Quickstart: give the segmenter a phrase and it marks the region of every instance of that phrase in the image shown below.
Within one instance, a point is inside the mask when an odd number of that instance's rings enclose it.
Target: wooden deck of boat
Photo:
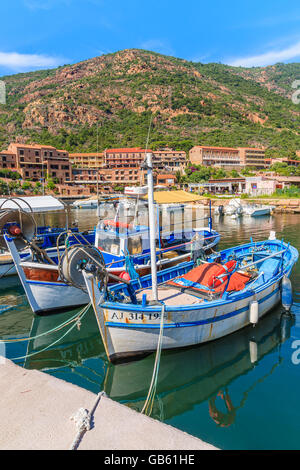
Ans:
[[[191,294],[186,293],[179,290],[179,289],[167,286],[158,287],[158,300],[162,302],[168,306],[187,305],[191,305],[202,302],[203,300]],[[142,300],[143,294],[147,294],[147,300],[153,300],[152,288],[147,288],[142,290],[137,293],[137,298],[140,302]]]

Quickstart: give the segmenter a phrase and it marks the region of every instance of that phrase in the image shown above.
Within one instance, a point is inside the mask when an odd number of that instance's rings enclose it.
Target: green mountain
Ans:
[[[7,86],[7,105],[0,105],[0,145],[3,149],[12,140],[49,144],[72,151],[94,151],[108,147],[145,146],[151,120],[150,145],[154,149],[161,145],[170,145],[175,148],[188,150],[192,145],[248,146],[266,146],[270,156],[295,155],[295,151],[300,149],[300,106],[292,103],[293,81],[300,78],[300,64],[278,64],[269,67],[245,68],[213,63],[209,64],[196,63],[143,50],[131,49],[90,59],[76,64],[63,66],[56,69],[33,72],[2,77]]]

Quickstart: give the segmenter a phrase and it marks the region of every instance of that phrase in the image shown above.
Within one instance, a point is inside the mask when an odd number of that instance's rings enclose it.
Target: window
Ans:
[[[35,151],[35,156],[39,156],[39,151]]]
[[[36,158],[36,162],[39,163],[40,161],[40,159],[38,158]]]
[[[133,255],[136,254],[140,254],[142,251],[142,237],[138,237],[132,238],[134,237],[129,237],[128,240],[128,250],[129,254]]]
[[[24,150],[21,149],[20,151],[20,155],[24,155]]]
[[[23,162],[24,162],[24,157],[20,157],[20,161]]]

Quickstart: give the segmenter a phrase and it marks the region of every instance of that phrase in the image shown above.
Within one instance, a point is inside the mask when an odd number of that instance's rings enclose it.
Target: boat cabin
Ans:
[[[149,227],[140,225],[136,226],[118,221],[110,220],[105,220],[100,222],[96,228],[95,245],[102,253],[106,263],[122,258],[127,255],[139,255],[149,253],[150,249],[149,231]]]

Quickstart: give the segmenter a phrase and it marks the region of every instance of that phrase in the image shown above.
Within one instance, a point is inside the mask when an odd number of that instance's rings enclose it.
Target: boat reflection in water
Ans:
[[[264,318],[260,322],[255,328],[249,327],[217,341],[191,349],[174,352],[164,352],[161,357],[156,396],[151,416],[163,420],[185,413],[201,402],[208,400],[209,415],[220,426],[228,427],[234,422],[237,412],[245,404],[248,395],[255,386],[255,380],[249,389],[244,391],[241,401],[237,406],[233,406],[228,388],[233,381],[244,374],[252,371],[265,356],[272,352],[290,337],[290,330],[294,322],[294,317],[283,314],[279,311],[274,311]],[[105,390],[109,397],[115,400],[124,402],[137,411],[141,411],[145,402],[152,375],[154,359],[152,355],[141,361],[114,366],[109,363],[105,383]],[[264,370],[264,377],[270,375],[276,367],[280,365],[281,359],[277,358],[267,372]],[[220,412],[219,408],[224,409],[225,405],[225,412]]]
[[[54,329],[74,316],[78,310],[74,310],[52,316],[39,317],[35,316],[32,322],[30,337],[35,338],[29,341],[27,346],[25,367],[30,369],[47,370],[69,367],[76,373],[75,367],[82,365],[85,359],[98,358],[105,356],[104,348],[99,340],[99,332],[95,317],[91,308],[80,324],[75,326],[67,335],[66,332],[72,327],[73,323],[64,328],[46,335],[45,333]]]
[[[227,427],[234,423],[238,412],[245,404],[248,396],[257,384],[269,376],[281,363],[280,353],[274,357],[267,367],[261,367],[262,372],[259,379],[250,380],[251,384],[243,393],[239,403],[233,403],[230,396],[230,385],[242,375],[249,373],[262,362],[267,355],[275,351],[290,337],[290,331],[295,322],[293,316],[284,314],[278,309],[263,318],[255,328],[251,326],[216,341],[185,350],[171,351],[163,351],[161,359],[155,400],[153,404],[151,416],[164,421],[193,409],[196,405],[208,400],[208,411],[210,416],[218,426]],[[33,340],[28,343],[27,352],[29,356],[24,364],[26,368],[52,371],[62,378],[66,378],[95,392],[104,390],[111,399],[124,403],[137,411],[141,411],[145,403],[152,376],[154,361],[153,354],[141,360],[117,365],[107,362],[103,345],[99,340],[99,331],[91,308],[79,329],[75,327],[71,333],[61,340],[55,343],[67,329],[60,330]],[[74,315],[75,311],[48,317],[34,317],[30,336],[34,337],[54,328]],[[66,377],[60,373],[61,369],[70,374]]]

